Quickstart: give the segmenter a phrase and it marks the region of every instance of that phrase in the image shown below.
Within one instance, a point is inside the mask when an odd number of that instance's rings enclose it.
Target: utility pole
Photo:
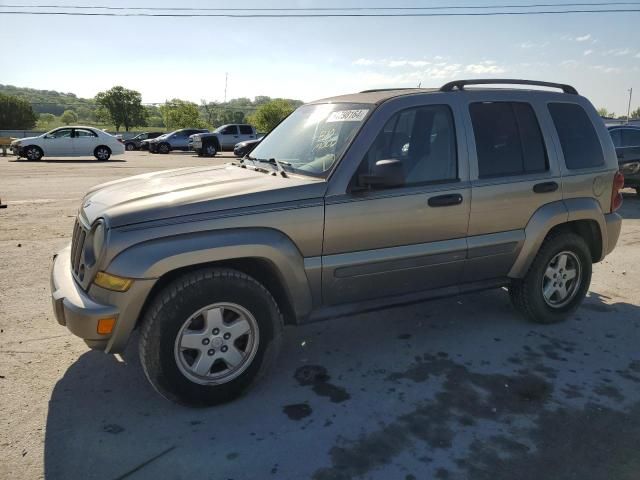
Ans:
[[[227,101],[227,89],[228,77],[228,73],[225,73],[225,80],[224,97],[224,103],[228,102]]]
[[[629,94],[628,108],[627,117],[627,125],[630,121],[630,112],[632,97],[633,88],[631,88],[628,90]]]

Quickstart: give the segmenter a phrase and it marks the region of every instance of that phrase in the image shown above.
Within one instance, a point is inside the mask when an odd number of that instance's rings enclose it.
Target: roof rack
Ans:
[[[415,88],[408,88],[404,87],[406,88],[385,88],[373,89],[365,90],[358,93],[364,93],[383,92],[387,91],[404,90],[415,90]]]
[[[507,79],[475,79],[473,80],[459,80],[450,82],[444,85],[440,89],[440,91],[445,92],[453,91],[454,89],[463,90],[465,86],[470,85],[502,84],[525,85],[530,85],[548,87],[561,89],[564,93],[577,95],[578,93],[576,89],[570,85],[557,83],[529,80]]]

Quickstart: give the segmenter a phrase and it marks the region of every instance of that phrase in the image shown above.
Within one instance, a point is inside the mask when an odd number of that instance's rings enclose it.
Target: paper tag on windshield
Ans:
[[[325,123],[338,122],[358,122],[362,121],[365,117],[369,110],[367,109],[363,109],[359,110],[349,110],[335,111],[331,113]]]

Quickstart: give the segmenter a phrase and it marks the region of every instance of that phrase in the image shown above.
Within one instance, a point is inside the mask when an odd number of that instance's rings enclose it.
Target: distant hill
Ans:
[[[35,112],[40,113],[50,113],[57,116],[61,115],[66,110],[78,110],[83,107],[93,110],[96,108],[95,102],[91,99],[78,98],[74,93],[63,93],[58,91],[16,87],[12,85],[4,85],[0,84],[0,92],[3,93],[23,98],[30,102]]]

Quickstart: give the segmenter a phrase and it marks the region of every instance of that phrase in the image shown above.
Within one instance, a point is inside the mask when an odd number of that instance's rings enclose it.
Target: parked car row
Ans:
[[[236,145],[241,142],[255,140],[259,137],[254,127],[247,124],[227,124],[219,127],[211,133],[200,133],[190,136],[191,148],[200,156],[214,157],[218,151],[235,149]]]

